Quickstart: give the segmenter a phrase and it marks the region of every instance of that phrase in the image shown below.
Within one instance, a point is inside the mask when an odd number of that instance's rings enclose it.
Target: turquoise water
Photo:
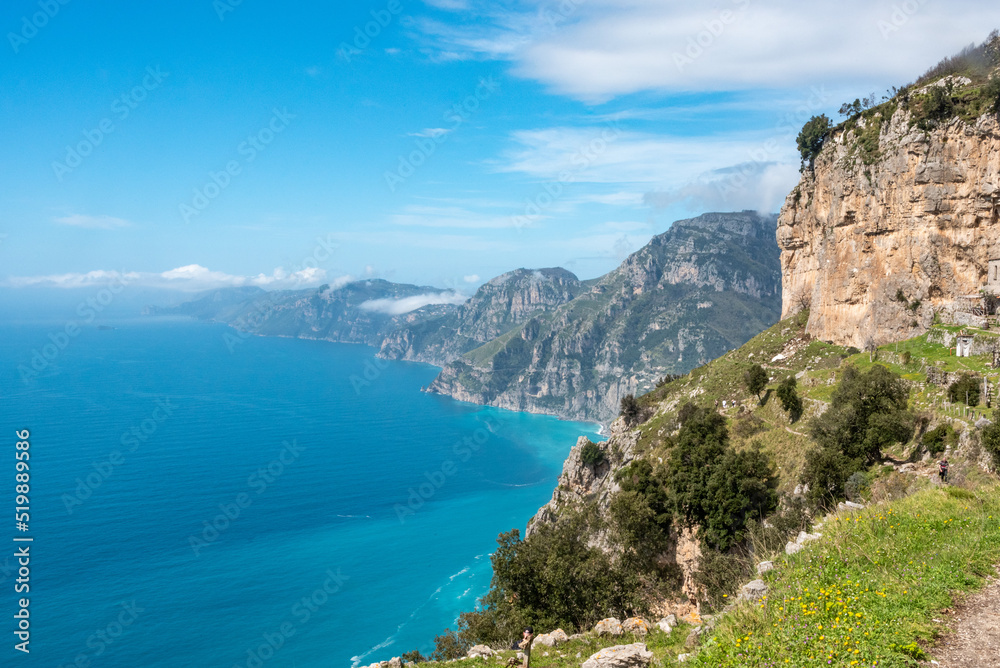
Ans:
[[[0,495],[14,512],[14,430],[31,430],[31,527],[31,582],[31,655],[17,653],[11,633],[0,653],[0,665],[157,667],[346,666],[386,659],[412,649],[433,650],[433,638],[488,589],[490,556],[498,532],[522,526],[549,497],[565,456],[579,435],[595,436],[596,426],[476,406],[418,391],[437,375],[433,366],[375,360],[372,348],[288,339],[239,338],[227,327],[185,321],[137,319],[116,322],[114,331],[85,326],[77,335],[61,338],[62,323],[0,324],[0,458],[11,474],[0,478]],[[16,613],[13,546],[0,552],[0,615]],[[7,539],[17,534],[11,516]]]

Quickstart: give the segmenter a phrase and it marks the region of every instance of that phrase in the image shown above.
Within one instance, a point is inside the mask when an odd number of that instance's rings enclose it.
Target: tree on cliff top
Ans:
[[[819,154],[828,135],[831,125],[831,120],[824,114],[818,116],[813,116],[803,127],[797,138],[797,144],[804,168],[807,164],[811,170],[814,165],[815,159]]]

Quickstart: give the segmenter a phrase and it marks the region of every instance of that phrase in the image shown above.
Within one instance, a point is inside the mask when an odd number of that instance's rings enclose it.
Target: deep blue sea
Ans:
[[[435,366],[375,360],[373,348],[292,339],[241,337],[225,326],[181,320],[141,318],[109,322],[115,330],[85,326],[74,336],[61,337],[62,321],[0,324],[0,494],[8,521],[0,541],[0,616],[5,620],[0,665],[147,668],[262,666],[343,668],[383,660],[412,649],[433,650],[433,638],[486,591],[490,577],[489,555],[499,532],[521,527],[550,496],[565,456],[580,434],[596,438],[597,426],[471,405],[419,391],[437,375]],[[30,656],[15,652],[16,572],[14,536],[30,536]],[[16,531],[14,518],[15,430],[30,429],[30,525],[27,534]]]

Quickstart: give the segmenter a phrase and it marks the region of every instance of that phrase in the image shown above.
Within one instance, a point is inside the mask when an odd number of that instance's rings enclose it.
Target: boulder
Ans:
[[[644,636],[648,634],[649,630],[649,624],[644,620],[637,617],[627,618],[622,624],[622,627],[624,631],[635,635]]]
[[[804,549],[802,545],[794,542],[789,541],[785,547],[785,553],[788,555],[793,555]]]
[[[744,585],[741,590],[740,599],[753,602],[761,599],[767,594],[768,586],[763,580],[758,579],[750,582]]]
[[[658,628],[665,633],[670,634],[675,624],[671,624],[669,618],[663,618],[657,622]]]
[[[605,635],[620,636],[623,634],[623,628],[621,622],[615,618],[607,618],[597,623],[594,628],[594,632],[599,636]]]
[[[402,668],[402,662],[400,657],[393,657],[387,664],[388,668]]]
[[[592,655],[582,664],[582,668],[645,668],[649,666],[654,656],[652,652],[648,651],[644,643],[634,643],[627,645],[619,645],[603,649]]]
[[[467,654],[468,658],[480,658],[487,659],[494,656],[495,652],[488,646],[480,644],[472,647]]]
[[[796,543],[803,545],[808,542],[817,540],[822,537],[822,534],[816,533],[808,533],[804,531],[800,531],[796,540]]]
[[[774,565],[772,561],[763,561],[758,564],[756,568],[758,574],[761,575],[774,569]]]
[[[569,638],[565,632],[561,629],[558,629],[549,633],[539,635],[535,638],[534,643],[552,647],[554,647],[569,640]]]

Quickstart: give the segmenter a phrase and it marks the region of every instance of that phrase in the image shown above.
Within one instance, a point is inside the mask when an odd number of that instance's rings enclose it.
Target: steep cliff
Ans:
[[[650,390],[658,379],[669,373],[684,373],[745,342],[777,320],[780,302],[778,250],[774,240],[775,217],[744,213],[708,214],[678,222],[576,298],[554,310],[532,317],[521,325],[447,365],[429,389],[467,401],[523,411],[545,412],[578,418],[606,421],[617,415],[621,396]]]
[[[390,332],[382,342],[379,355],[386,358],[420,361],[443,366],[465,353],[502,335],[533,317],[570,301],[585,289],[585,284],[569,271],[559,268],[532,270],[522,268],[495,277],[480,287],[471,299],[456,310],[437,318],[425,319]]]
[[[977,116],[962,113],[961,102],[982,97],[982,86],[965,79],[950,78],[937,84],[949,92],[934,94],[955,109],[934,122],[927,119],[933,86],[910,91],[837,127],[829,134],[812,170],[806,168],[800,183],[787,198],[777,221],[783,284],[783,317],[806,305],[811,307],[807,333],[830,342],[860,347],[908,338],[927,330],[938,311],[947,318],[971,304],[965,296],[976,295],[986,283],[988,260],[1000,256],[998,214],[1000,203],[1000,126],[992,109]],[[983,107],[970,105],[965,111],[980,112]]]

